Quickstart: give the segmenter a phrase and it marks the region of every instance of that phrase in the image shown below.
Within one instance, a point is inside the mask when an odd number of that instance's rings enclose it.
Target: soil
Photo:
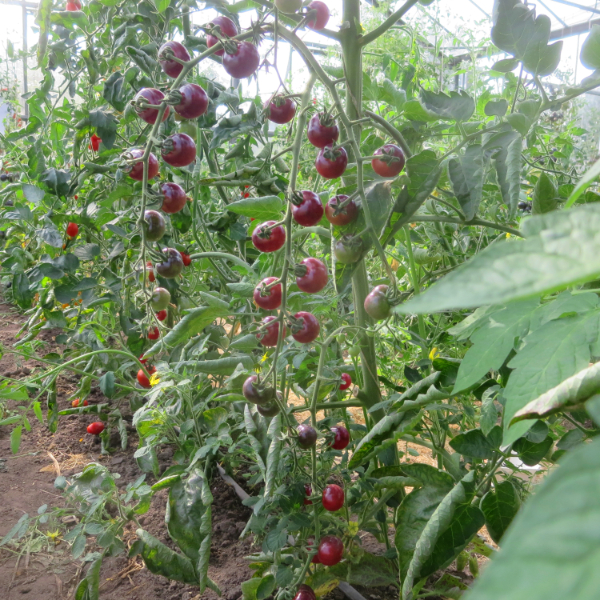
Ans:
[[[118,443],[111,455],[101,455],[99,439],[86,433],[86,426],[94,420],[93,416],[69,415],[60,419],[57,432],[53,434],[36,420],[31,422],[31,432],[24,431],[18,455],[13,455],[10,448],[10,427],[0,427],[0,540],[24,513],[35,515],[41,505],[48,505],[48,510],[64,507],[63,499],[52,483],[59,474],[68,477],[79,472],[90,462],[102,463],[119,476],[118,485],[123,486],[137,479],[141,474],[133,457],[138,441],[134,427],[129,428],[128,447],[123,450]],[[14,546],[0,546],[0,600],[71,600],[87,566],[72,558],[70,544],[60,540],[66,526],[55,518],[39,531],[30,532],[15,551]],[[216,476],[211,485],[213,496],[213,529],[209,575],[222,591],[225,600],[237,600],[242,597],[241,584],[252,576],[246,557],[257,550],[249,539],[238,539],[250,515],[250,510],[242,504],[232,487]],[[217,595],[210,589],[199,595],[198,588],[167,580],[148,571],[140,557],[129,558],[122,556],[104,558],[100,579],[100,600],[217,600]],[[168,535],[164,520],[168,490],[163,490],[154,496],[150,510],[138,520],[143,528],[169,546],[175,548]],[[0,343],[9,349],[15,343],[17,334],[25,320],[16,309],[0,301]],[[41,366],[33,361],[16,362],[13,354],[5,354],[0,360],[0,376],[19,380]],[[60,410],[70,406],[68,398],[77,388],[78,378],[67,373],[58,380],[57,399]],[[393,587],[368,589],[354,586],[368,600],[398,600],[398,590]],[[47,330],[37,337],[46,343],[45,352],[62,352],[61,347],[53,340],[58,331]],[[166,449],[158,455],[162,473],[172,463],[172,450]],[[361,540],[365,549],[377,553],[386,549],[367,533],[372,539]],[[99,389],[93,386],[88,402],[107,402]],[[433,464],[433,456],[420,446],[416,460]],[[473,579],[464,573],[450,570],[450,574],[467,584]],[[323,600],[341,600],[346,596],[337,588]],[[130,544],[135,538],[134,525],[126,531],[125,540]],[[54,542],[45,534],[59,529],[61,533]],[[132,419],[127,407],[120,406],[125,421]],[[149,476],[146,483],[154,484],[154,478]],[[444,575],[440,572],[431,581]]]

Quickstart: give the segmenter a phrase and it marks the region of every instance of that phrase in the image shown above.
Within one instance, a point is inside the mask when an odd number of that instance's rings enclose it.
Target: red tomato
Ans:
[[[300,327],[298,331],[292,333],[292,337],[299,342],[305,344],[313,342],[318,336],[320,332],[320,325],[318,319],[311,313],[300,311],[294,315],[295,323],[296,327]]]
[[[327,566],[333,566],[341,561],[343,553],[343,544],[340,538],[336,536],[324,536],[319,544],[318,555],[320,562]]]
[[[227,52],[223,55],[223,66],[226,72],[232,77],[239,79],[243,79],[249,77],[256,72],[260,63],[260,56],[257,48],[249,42],[237,42],[235,53],[231,54]]]
[[[182,260],[183,263],[185,267],[189,266],[192,262],[190,255],[183,252],[180,252]]]
[[[342,208],[338,207],[348,200],[348,195],[337,195],[329,200],[325,208],[325,216],[330,223],[336,226],[344,226],[354,221],[358,215],[358,207],[354,200],[352,200]]]
[[[330,13],[327,4],[319,0],[315,0],[309,4],[307,8],[308,11],[316,11],[316,16],[307,22],[307,27],[308,27],[314,30],[321,30],[325,28],[330,17]]]
[[[66,231],[68,237],[73,238],[77,236],[78,234],[79,228],[77,224],[72,222],[69,222],[67,226]]]
[[[156,313],[156,316],[159,321],[163,321],[167,318],[167,314],[168,314],[166,310],[161,310]]]
[[[105,428],[105,426],[103,422],[94,422],[89,425],[88,424],[87,431],[88,433],[94,435],[100,435]]]
[[[155,276],[152,263],[153,262],[149,261],[146,264],[147,268],[149,269],[148,274],[148,280],[151,282],[155,282]]]
[[[346,448],[349,444],[350,440],[350,435],[346,427],[342,426],[334,426],[331,430],[335,437],[333,442],[331,445],[332,448],[338,450],[342,450]]]
[[[352,381],[351,376],[347,373],[342,373],[341,378],[342,382],[338,388],[342,391],[347,390],[352,385]]]
[[[99,150],[99,146],[102,140],[95,134],[93,134],[90,139],[90,143],[89,148],[96,152]]]
[[[162,45],[158,52],[159,62],[164,72],[170,77],[174,79],[178,77],[183,68],[183,65],[175,61],[164,58],[164,53],[167,48],[170,48],[176,58],[185,61],[189,61],[191,58],[186,48],[180,43],[176,41],[169,41]]]
[[[279,332],[279,322],[277,321],[269,325],[263,331],[258,333],[256,336],[262,346],[269,347],[274,347],[277,345]],[[263,324],[268,324],[277,319],[273,316],[267,316],[262,321]],[[286,330],[284,325],[283,335],[286,336]]]
[[[254,301],[257,306],[266,310],[275,310],[281,306],[282,296],[282,288],[281,283],[274,285],[267,290],[267,286],[279,280],[275,277],[268,277],[259,283],[255,289],[253,295]]]
[[[339,148],[335,151],[332,146],[328,146],[321,150],[316,159],[315,163],[315,167],[318,173],[325,179],[335,179],[342,176],[346,169],[348,162],[348,158],[345,148]]]
[[[79,1],[80,0],[74,0],[76,1],[71,1],[66,3],[66,10],[71,12],[73,11],[77,11],[81,9],[81,5]]]
[[[324,213],[323,205],[318,195],[312,191],[306,190],[301,192],[294,194],[292,201],[292,214],[295,221],[300,225],[307,227],[313,226],[319,223]]]
[[[344,492],[342,488],[335,484],[330,484],[325,487],[322,494],[322,502],[325,509],[331,512],[335,512],[341,509],[344,503]]]
[[[376,158],[372,159],[372,167],[375,172],[382,177],[389,178],[396,177],[403,169],[405,165],[405,157],[401,148],[393,144],[387,144],[374,152],[374,156],[381,156],[381,158]]]
[[[279,225],[267,231],[264,230],[271,227],[277,222],[273,221],[268,221],[256,227],[252,234],[252,243],[259,251],[267,253],[276,251],[283,247],[286,237],[284,226]]]
[[[142,355],[139,357],[139,361],[143,364],[146,364],[148,360],[147,358],[144,358],[144,355]]]
[[[222,35],[226,37],[234,37],[239,34],[237,27],[233,21],[227,17],[221,15],[212,20],[212,25],[219,27]],[[218,43],[219,39],[215,36],[209,34],[206,39],[208,48],[210,48]],[[224,52],[224,48],[215,52],[215,55],[219,56],[223,56]]]
[[[88,402],[89,401],[85,400],[81,404],[80,399],[76,399],[72,401],[72,407],[86,406],[88,406]]]
[[[140,386],[144,388],[149,389],[151,386],[149,379],[146,375],[142,369],[140,369],[137,374],[137,380]],[[154,374],[156,371],[156,367],[151,367],[146,369],[150,375]]]
[[[153,326],[148,330],[147,335],[148,339],[153,340],[157,340],[160,336],[160,332],[158,328],[159,327]]]
[[[321,261],[312,257],[307,257],[295,268],[296,282],[300,290],[306,293],[316,293],[322,290],[326,285],[328,281],[328,271],[326,265]]]

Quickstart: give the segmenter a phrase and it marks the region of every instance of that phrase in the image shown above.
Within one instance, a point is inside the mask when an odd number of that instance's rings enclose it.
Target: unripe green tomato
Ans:
[[[469,558],[469,569],[471,573],[471,575],[475,578],[478,576],[479,572],[479,567],[477,559],[474,555],[470,555]]]
[[[356,345],[353,345],[349,350],[349,355],[354,358],[358,357],[360,354],[360,346]]]
[[[425,265],[430,264],[436,262],[441,259],[440,255],[436,254],[431,255],[426,249],[420,248],[416,248],[413,252],[414,259],[415,263],[421,265]]]
[[[367,329],[366,333],[368,337],[372,337],[371,338],[375,337],[376,333],[376,331],[372,329]]]
[[[294,13],[299,10],[302,6],[302,0],[275,0],[275,4],[278,9],[279,10],[285,13]]]
[[[347,337],[343,334],[339,334],[336,336],[336,340],[339,344],[343,344],[345,342],[346,338]]]
[[[469,556],[467,552],[462,551],[459,555],[456,560],[456,567],[459,572],[463,572],[467,565],[468,560]]]
[[[179,132],[186,134],[192,138],[196,143],[197,132],[197,128],[195,120],[183,120],[179,126]]]
[[[222,336],[219,340],[220,346],[225,349],[226,349],[229,347],[230,341],[229,337],[227,336]]]
[[[151,300],[151,305],[154,311],[158,311],[165,310],[168,306],[170,302],[171,298],[170,292],[166,288],[157,287],[153,292]]]

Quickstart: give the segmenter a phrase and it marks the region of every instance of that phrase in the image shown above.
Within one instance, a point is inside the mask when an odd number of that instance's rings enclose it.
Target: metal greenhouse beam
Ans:
[[[589,12],[600,14],[600,9],[594,8],[576,3],[569,0],[552,0],[552,1],[569,6],[577,8]]]

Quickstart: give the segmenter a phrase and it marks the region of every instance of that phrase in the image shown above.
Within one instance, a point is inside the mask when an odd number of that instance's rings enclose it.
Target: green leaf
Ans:
[[[147,567],[152,573],[161,575],[169,579],[193,585],[198,585],[198,580],[196,576],[192,562],[186,557],[173,551],[157,539],[142,529],[138,529],[136,532],[143,544],[141,548],[140,553]]]
[[[127,104],[127,100],[124,88],[125,80],[120,71],[116,71],[110,75],[110,77],[104,82],[103,98],[119,112],[123,112]]]
[[[566,317],[551,321],[529,334],[523,341],[522,346],[514,358],[507,365],[513,369],[503,394],[505,399],[504,426],[508,427],[516,413],[528,404],[556,386],[569,377],[586,368],[589,364],[593,347],[595,356],[600,354],[596,346],[600,328],[600,312],[596,309],[587,313]],[[531,422],[513,424],[505,433],[504,444],[508,444],[517,439],[531,426]]]
[[[532,208],[532,214],[536,215],[546,213],[555,210],[557,206],[558,192],[556,186],[548,174],[542,171],[534,189]]]
[[[496,169],[497,176],[501,191],[503,200],[513,214],[516,210],[520,195],[520,177],[522,158],[522,137],[517,134],[512,139],[508,145],[504,145],[495,151],[492,158]],[[484,149],[487,150],[491,148],[497,139],[505,139],[504,134],[500,133],[493,137],[491,141],[486,143]],[[499,138],[496,136],[503,136]]]
[[[225,117],[218,122],[217,126],[213,128],[213,136],[209,149],[212,151],[221,146],[224,142],[229,141],[243,134],[246,134],[252,131],[260,129],[260,124],[256,117],[256,112],[254,109],[252,112]]]
[[[571,207],[587,189],[600,175],[600,159],[599,159],[588,169],[571,194],[565,204],[565,209]]]
[[[48,225],[40,229],[36,230],[36,234],[47,244],[55,248],[62,248],[63,242],[62,236],[55,227]]]
[[[153,0],[154,4],[155,5],[158,12],[161,13],[165,12],[168,7],[169,7],[171,0]]]
[[[491,70],[496,71],[502,73],[507,73],[512,71],[518,67],[519,63],[519,59],[503,59],[496,62],[492,65]],[[488,115],[487,106],[485,115],[492,116],[494,113]],[[505,110],[504,113],[496,116],[503,116],[507,113]],[[508,108],[508,102],[507,105]]]
[[[37,204],[43,200],[45,193],[42,189],[37,186],[30,184],[23,184],[22,187],[23,193],[27,201]]]
[[[271,441],[267,455],[264,494],[265,499],[271,496],[276,484],[280,461],[282,442],[280,438],[281,422],[281,415],[277,414],[272,420],[268,430]]]
[[[476,256],[418,296],[405,303],[394,307],[393,312],[402,314],[419,313],[429,313],[444,310],[469,308],[489,304],[498,304],[551,292],[597,278],[600,274],[600,241],[596,243],[596,233],[600,227],[600,206],[589,204],[570,211],[554,211],[545,215],[533,216],[523,223],[523,232],[527,239],[523,240],[500,241],[489,246]]]
[[[600,588],[600,571],[596,568],[598,543],[597,526],[600,516],[597,487],[593,484],[600,478],[600,439],[590,444],[584,444],[564,457],[560,467],[549,474],[538,487],[536,492],[517,516],[503,539],[502,551],[491,561],[464,600],[558,600],[590,600]]]
[[[415,99],[406,101],[403,106],[404,112],[404,116],[408,121],[427,122],[432,122],[438,120],[440,117],[436,114],[427,110],[419,100]]]
[[[449,565],[460,552],[465,548],[472,538],[483,525],[485,520],[482,512],[476,507],[470,504],[475,491],[475,472],[469,472],[443,499],[427,523],[418,541],[402,587],[402,600],[413,600],[413,587],[416,580],[424,578]]]
[[[514,113],[507,115],[506,120],[511,126],[515,131],[519,132],[522,136],[526,136],[532,124],[532,120],[524,114],[520,113]]]
[[[271,595],[274,590],[276,586],[276,581],[274,575],[268,574],[260,580],[260,582],[256,590],[256,600],[264,600]]]
[[[525,300],[520,302],[512,303],[493,312],[480,321],[477,329],[471,336],[472,345],[467,352],[459,367],[457,379],[452,393],[456,394],[470,387],[482,378],[491,370],[498,370],[514,347],[515,339],[523,337],[529,330],[530,319],[539,304],[539,300]]]
[[[78,246],[73,253],[77,258],[83,261],[91,261],[100,255],[101,251],[99,246],[93,243],[89,243],[82,246]]]
[[[454,481],[451,476],[428,465],[404,465],[408,467],[426,467],[428,472],[424,474],[425,480],[423,487],[412,491],[403,499],[397,513],[396,525],[395,544],[401,569],[401,577],[405,577],[412,559],[416,545],[426,525],[441,502],[454,486]],[[408,469],[407,473],[414,477],[414,473]]]
[[[520,460],[528,466],[535,466],[546,457],[553,444],[553,440],[548,436],[543,442],[533,442],[524,437],[517,440],[513,445],[513,450],[517,453]]]
[[[16,540],[22,536],[18,535],[22,530],[27,528],[29,519],[29,515],[26,513],[21,516],[17,522],[3,538],[0,542],[0,547],[4,545],[10,541],[17,536]]]
[[[589,35],[585,40],[582,46],[580,55],[582,64],[587,68],[591,70],[600,69],[600,25],[596,24],[591,27]]]
[[[475,429],[458,434],[449,442],[451,447],[456,451],[464,456],[479,459],[493,459],[498,449],[498,445],[493,442],[501,440],[500,429],[498,426],[498,435],[495,435],[494,428],[490,433],[489,437],[484,435],[480,429]]]
[[[187,361],[179,363],[182,366],[187,366],[192,368],[194,372],[208,373],[215,375],[232,375],[240,363],[246,371],[252,370],[254,366],[254,360],[251,356],[245,355],[238,355],[220,359],[200,361]],[[145,355],[149,354],[146,351]]]
[[[217,306],[199,307],[190,311],[165,337],[154,344],[144,355],[149,358],[165,347],[174,347],[186,341],[201,332],[206,326],[210,324],[219,317],[227,316],[229,312],[222,308]]]
[[[90,125],[95,128],[98,136],[102,139],[102,143],[109,149],[112,149],[115,141],[118,123],[118,121],[115,116],[107,112],[98,109],[98,110],[89,111]]]
[[[245,216],[258,219],[259,221],[272,220],[281,220],[282,212],[286,206],[286,202],[277,196],[268,196],[256,198],[252,197],[240,200],[227,205],[227,210]]]
[[[563,45],[562,39],[548,46],[546,39],[529,46],[523,60],[524,69],[533,75],[542,76],[547,76],[552,74],[557,68],[560,62]]]
[[[17,426],[12,430],[10,438],[10,445],[12,453],[15,454],[17,453],[20,447],[21,440],[22,426]]]
[[[485,517],[487,530],[494,542],[498,544],[520,508],[520,498],[513,484],[508,480],[501,482],[485,495],[481,503],[481,509]]]
[[[484,109],[485,115],[490,116],[496,116],[503,117],[506,113],[508,109],[508,101],[504,99],[499,99],[501,100],[487,102]]]
[[[466,91],[462,90],[459,92],[453,91],[448,94],[443,92],[435,93],[423,89],[420,96],[422,104],[427,111],[432,112],[442,118],[463,122],[468,121],[475,111],[475,101]]]
[[[216,432],[222,424],[226,422],[228,417],[228,412],[225,408],[221,407],[216,407],[203,411],[202,416],[202,420],[205,425],[210,432]]]
[[[336,576],[339,580],[345,581],[350,584],[363,586],[369,589],[397,584],[397,569],[394,562],[382,556],[375,555],[368,552],[362,552],[358,561],[354,556],[352,561],[344,561],[326,569],[332,574]]]
[[[448,174],[451,180],[454,193],[465,215],[466,220],[469,221],[475,217],[481,201],[484,175],[484,162],[483,151],[481,145],[472,145],[467,148],[464,154],[458,158],[451,159],[448,163]]]
[[[531,39],[535,25],[535,10],[525,6],[518,0],[498,0],[495,5],[494,10],[494,25],[491,32],[492,41],[499,49],[516,56],[521,57],[527,46],[528,41]]]
[[[113,398],[115,391],[115,375],[113,371],[108,371],[100,378],[99,382],[100,388],[103,394],[108,398]]]

